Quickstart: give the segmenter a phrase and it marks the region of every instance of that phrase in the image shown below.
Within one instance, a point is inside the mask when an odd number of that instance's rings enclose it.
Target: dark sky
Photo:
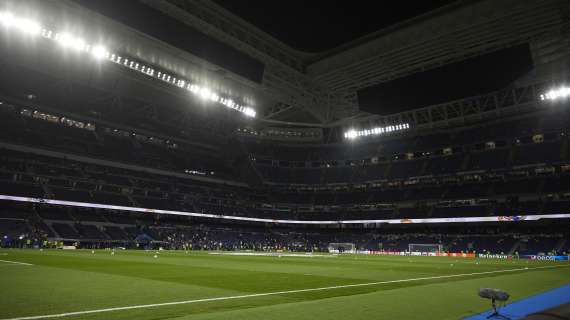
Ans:
[[[404,0],[396,1],[374,0],[343,1],[337,0],[214,0],[215,2],[278,39],[296,49],[311,52],[317,52],[330,49],[359,37],[438,8],[456,1],[446,0]]]

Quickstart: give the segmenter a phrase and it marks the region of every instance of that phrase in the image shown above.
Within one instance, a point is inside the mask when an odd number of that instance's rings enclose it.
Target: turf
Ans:
[[[348,287],[221,300],[68,316],[61,319],[331,319],[457,319],[489,309],[489,302],[477,297],[476,290],[481,287],[497,287],[508,291],[515,300],[570,283],[570,267],[533,269],[544,266],[565,266],[569,263],[524,260],[510,261],[455,258],[345,255],[337,257],[312,257],[314,258],[210,255],[206,252],[162,252],[154,259],[155,252],[133,251],[118,251],[112,256],[109,251],[14,250],[0,250],[0,259],[28,263],[33,266],[16,265],[0,261],[0,319],[45,315],[91,310],[211,298],[236,296],[356,284],[516,269],[522,270],[511,272],[477,274],[464,276]]]

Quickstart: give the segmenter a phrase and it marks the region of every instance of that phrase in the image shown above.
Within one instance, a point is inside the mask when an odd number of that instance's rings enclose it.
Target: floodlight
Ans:
[[[98,60],[100,60],[108,57],[109,55],[109,53],[105,47],[101,46],[96,46],[92,48],[91,53],[94,58]]]
[[[189,88],[192,93],[197,94],[201,90],[200,86],[199,86],[192,84]]]
[[[80,38],[74,36],[68,33],[62,33],[56,35],[56,39],[63,47],[73,49],[77,51],[81,51],[86,50],[87,46],[84,40]]]
[[[185,88],[195,94],[199,95],[202,99],[220,103],[228,107],[243,113],[250,117],[256,117],[256,112],[253,108],[242,106],[229,99],[221,97],[218,93],[208,88],[193,84],[189,84],[187,80],[179,79],[173,75],[159,71],[134,60],[111,53],[108,49],[101,45],[92,45],[80,37],[78,37],[69,32],[57,32],[44,28],[37,22],[31,19],[23,18],[18,17],[9,12],[4,11],[0,13],[0,25],[30,35],[40,35],[45,38],[55,41],[61,46],[75,51],[89,53],[94,59],[99,60],[107,59],[121,66],[138,71],[154,78],[159,79],[181,88]]]
[[[348,139],[352,139],[358,137],[368,136],[375,135],[380,135],[393,132],[409,129],[410,127],[408,123],[400,123],[402,124],[391,125],[383,127],[376,127],[368,129],[365,129],[357,131],[353,129],[349,130],[350,131],[345,132],[344,137]]]
[[[211,92],[207,87],[206,89],[205,87],[200,90],[199,94],[202,99],[207,99],[211,96]]]
[[[11,13],[7,12],[4,12],[0,13],[0,23],[7,27],[10,27],[15,24],[16,20],[16,18]]]
[[[553,89],[545,93],[540,95],[541,100],[553,100],[563,98],[570,96],[570,87],[561,87],[557,89]]]
[[[548,99],[551,100],[563,98],[570,96],[570,88],[568,87],[559,87],[561,88],[551,90],[547,92],[545,96],[547,100]]]
[[[40,34],[40,33],[42,29],[40,25],[34,21],[27,19],[16,19],[15,27],[19,30],[23,32],[31,35],[35,35]]]
[[[217,102],[218,102],[219,98],[219,97],[216,93],[212,92],[210,95],[209,99],[212,101]]]
[[[256,116],[256,112],[251,108],[249,107],[247,107],[243,109],[243,113],[247,116],[252,117],[252,118]]]
[[[39,34],[42,30],[41,26],[36,22],[32,20],[28,19],[15,17],[12,13],[6,12],[0,12],[0,23],[6,27],[11,28],[9,27],[13,27],[18,30],[28,34],[35,35]]]

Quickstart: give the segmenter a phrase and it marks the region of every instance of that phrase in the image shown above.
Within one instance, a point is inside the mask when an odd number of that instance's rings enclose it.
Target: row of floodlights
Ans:
[[[36,22],[30,19],[17,17],[8,12],[0,12],[0,25],[19,32],[33,36],[41,35],[44,38],[49,39],[54,41],[64,48],[78,52],[87,53],[97,60],[107,60],[119,65],[144,74],[157,79],[186,90],[205,100],[219,103],[227,107],[238,111],[249,117],[256,117],[256,111],[251,107],[240,105],[229,98],[223,97],[214,91],[206,87],[191,83],[184,79],[179,78],[171,74],[156,70],[152,67],[126,57],[122,57],[118,54],[110,52],[107,48],[101,45],[91,45],[81,38],[67,32],[57,33],[51,30],[44,28]]]
[[[403,123],[405,124],[401,124],[383,127],[378,127],[370,129],[360,130],[356,130],[352,129],[344,133],[344,138],[349,139],[355,139],[361,137],[380,135],[393,132],[405,130],[409,129],[410,127],[408,123]],[[545,93],[540,95],[540,100],[555,100],[570,97],[570,87],[562,87],[555,89],[553,89]]]
[[[570,95],[570,87],[559,87],[561,88],[553,89],[545,93],[540,95],[540,99],[543,100],[554,100],[569,97]]]
[[[361,137],[380,135],[406,130],[410,128],[410,126],[407,122],[402,124],[393,125],[382,127],[377,127],[369,129],[361,130],[356,130],[352,129],[344,133],[344,137],[347,139],[355,139]]]

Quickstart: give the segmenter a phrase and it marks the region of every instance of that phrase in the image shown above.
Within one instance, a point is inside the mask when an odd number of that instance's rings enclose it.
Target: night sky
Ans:
[[[330,0],[214,0],[215,2],[252,24],[292,47],[299,50],[311,52],[317,52],[330,49],[370,33],[402,21],[430,11],[456,1],[444,0],[409,0],[391,1],[369,0],[350,1]]]

